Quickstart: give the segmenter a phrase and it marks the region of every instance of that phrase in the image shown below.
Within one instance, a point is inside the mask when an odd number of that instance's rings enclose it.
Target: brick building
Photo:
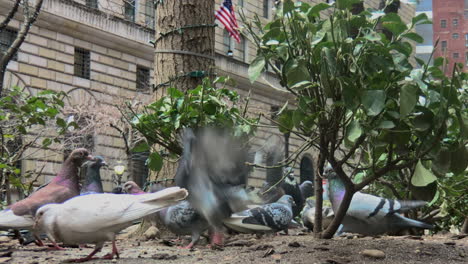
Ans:
[[[454,63],[462,63],[464,66],[464,72],[468,71],[468,0],[433,0],[433,39],[434,43],[439,39],[439,43],[434,53],[434,57],[446,57],[449,62],[448,67],[445,68],[445,72],[448,76],[452,74]]]
[[[148,104],[153,73],[153,46],[148,42],[154,38],[154,6],[151,0],[75,0],[45,0],[40,14],[20,48],[16,59],[10,62],[8,66],[9,73],[7,85],[20,85],[32,93],[44,89],[67,92],[70,98],[67,102],[71,107],[88,102],[111,106],[116,104],[121,100],[138,100]],[[216,28],[216,67],[220,75],[229,75],[237,81],[236,88],[242,96],[248,95],[249,88],[253,88],[250,103],[251,111],[269,113],[283,105],[288,98],[288,93],[282,89],[273,75],[267,72],[252,85],[247,77],[248,64],[255,56],[254,46],[243,38],[240,44],[234,43],[221,26]],[[103,155],[111,166],[121,160],[125,163],[130,158],[125,155],[124,142],[119,133],[114,128],[91,132],[86,146],[91,149],[93,153]],[[22,170],[37,170],[44,166],[39,183],[50,181],[60,167],[64,155],[62,148],[42,154],[39,159],[36,155],[22,161]],[[236,9],[243,8],[247,17],[252,18],[256,13],[266,21],[272,18],[275,1],[269,0],[235,0]],[[315,153],[309,151],[300,157],[295,174],[301,180],[312,179]],[[260,128],[255,143],[260,148],[273,137],[284,138],[276,129]],[[20,25],[19,20],[13,20],[1,36],[1,41],[8,45],[8,40],[15,35]],[[265,171],[257,168],[248,183],[258,187],[265,178]],[[113,172],[111,168],[102,172],[105,191],[115,187],[111,180]],[[405,21],[409,21],[414,14],[414,6],[403,4],[399,10]],[[9,0],[0,0],[0,20],[11,8],[13,3]],[[292,136],[289,140],[290,152],[294,151],[302,142]],[[377,8],[381,4],[381,0],[365,1],[367,7]],[[124,179],[128,176],[139,181],[144,179],[145,175],[131,175],[125,174]],[[145,156],[138,158],[138,166],[144,166]],[[215,0],[216,9],[223,0]],[[228,51],[233,51],[233,55],[228,57]],[[263,157],[259,156],[255,158],[261,161]],[[311,2],[325,2],[317,0]]]

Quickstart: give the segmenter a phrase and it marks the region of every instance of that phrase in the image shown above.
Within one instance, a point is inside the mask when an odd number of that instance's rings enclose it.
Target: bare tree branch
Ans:
[[[3,85],[3,81],[6,70],[7,64],[18,50],[20,46],[24,41],[32,25],[36,20],[38,16],[44,0],[37,0],[37,1],[34,7],[34,11],[31,15],[27,15],[16,38],[6,52],[0,58],[0,98],[2,95]]]
[[[18,9],[19,5],[21,1],[22,0],[15,0],[14,6],[12,8],[5,18],[0,24],[0,32],[2,32],[6,27],[14,16]]]

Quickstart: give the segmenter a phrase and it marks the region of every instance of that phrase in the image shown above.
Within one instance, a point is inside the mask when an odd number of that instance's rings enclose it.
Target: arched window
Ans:
[[[306,156],[305,156],[301,159],[300,168],[300,181],[301,183],[307,180],[312,181],[310,182],[314,183],[314,172],[313,163],[310,157]]]

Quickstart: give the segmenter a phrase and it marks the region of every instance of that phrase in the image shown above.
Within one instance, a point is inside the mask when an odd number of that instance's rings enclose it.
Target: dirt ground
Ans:
[[[330,240],[314,239],[312,234],[298,230],[294,230],[288,235],[282,235],[276,236],[270,235],[259,238],[251,235],[234,235],[226,238],[226,247],[222,250],[213,250],[206,248],[206,241],[202,241],[193,251],[181,249],[165,240],[158,239],[147,241],[141,241],[120,236],[116,244],[122,253],[119,260],[94,260],[87,263],[134,263],[138,264],[155,263],[171,264],[176,263],[288,263],[429,263],[468,263],[468,237],[458,236],[451,234],[428,236],[401,236],[397,237],[383,236],[378,238],[364,237],[359,237],[351,235]],[[7,241],[0,244],[0,263],[19,263],[23,264],[62,263],[67,259],[84,257],[93,249],[89,248],[68,248],[63,251],[48,251],[34,245],[18,246],[17,241]],[[371,249],[380,250],[383,258],[367,257],[364,252]],[[105,249],[97,256],[102,256],[111,251],[111,243],[106,243]]]

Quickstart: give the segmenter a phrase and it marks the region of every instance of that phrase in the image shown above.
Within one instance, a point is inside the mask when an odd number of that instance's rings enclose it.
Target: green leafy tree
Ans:
[[[18,188],[27,194],[31,191],[32,183],[28,185],[23,181],[25,177],[30,177],[31,175],[21,172],[17,165],[21,160],[25,158],[24,155],[29,148],[47,148],[54,142],[60,142],[60,135],[63,135],[69,126],[76,126],[76,123],[68,123],[60,117],[61,111],[64,105],[63,99],[66,95],[62,92],[42,91],[34,96],[22,91],[19,87],[15,87],[4,91],[4,95],[0,99],[0,138],[1,142],[0,153],[0,181],[2,185],[7,191],[7,197],[8,203],[10,199],[9,195],[10,185]],[[52,127],[57,128],[56,133],[48,134],[48,127]]]
[[[258,122],[258,118],[251,118],[246,115],[247,111],[247,103],[243,106],[240,105],[239,96],[236,92],[225,87],[230,79],[223,77],[218,77],[213,81],[208,78],[203,79],[202,84],[193,89],[183,92],[175,88],[168,88],[167,95],[148,105],[139,114],[130,107],[128,107],[124,114],[132,125],[137,130],[145,137],[146,141],[136,146],[133,150],[135,152],[151,151],[148,161],[149,168],[155,171],[159,171],[163,165],[163,159],[160,152],[150,147],[156,144],[161,146],[173,156],[178,156],[182,154],[182,148],[178,139],[179,134],[182,129],[187,127],[194,128],[209,126],[214,126],[227,128],[231,128],[235,136],[243,137],[247,139],[254,134]]]
[[[346,186],[346,193],[334,220],[321,236],[325,238],[332,237],[347,211],[353,194],[380,177],[410,170],[409,180],[412,186],[425,187],[436,180],[443,181],[449,171],[457,175],[464,172],[467,165],[466,145],[467,141],[467,123],[466,101],[459,101],[460,93],[466,93],[467,83],[467,74],[460,71],[461,67],[457,64],[451,77],[446,77],[440,69],[444,60],[436,59],[432,67],[417,59],[420,67],[415,67],[410,63],[413,50],[412,42],[422,42],[423,38],[413,31],[416,25],[430,23],[425,13],[415,17],[406,25],[396,13],[373,12],[367,10],[355,12],[357,6],[362,6],[362,0],[338,0],[332,5],[322,3],[312,6],[306,3],[286,0],[278,10],[275,19],[264,26],[258,18],[251,22],[245,21],[247,30],[257,48],[257,55],[249,69],[249,78],[254,82],[267,67],[274,71],[283,87],[296,97],[295,108],[284,109],[280,117],[280,129],[284,132],[296,133],[309,139],[306,144],[319,150],[316,197],[318,204],[315,218],[321,218],[321,192],[320,175],[325,163],[329,162]],[[448,157],[444,151],[450,151],[449,165],[437,161]],[[433,173],[441,168],[445,169],[437,178]],[[393,2],[387,0],[387,6]]]

